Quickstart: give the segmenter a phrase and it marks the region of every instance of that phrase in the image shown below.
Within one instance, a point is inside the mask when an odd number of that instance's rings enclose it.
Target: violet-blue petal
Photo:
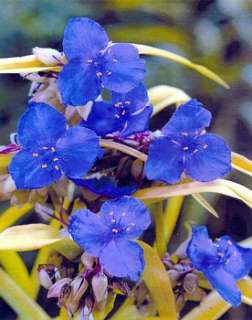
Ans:
[[[124,128],[120,133],[120,136],[125,137],[126,137],[132,134],[137,133],[143,132],[149,129],[149,122],[153,111],[153,107],[151,106],[146,106],[141,112],[128,118],[128,121],[126,121]]]
[[[222,267],[218,267],[216,268],[215,267],[204,270],[204,274],[211,284],[213,288],[217,290],[218,292],[223,298],[225,300],[234,307],[238,307],[241,303],[241,293],[238,288],[234,277]]]
[[[131,112],[129,113],[133,113],[139,110],[144,108],[147,105],[148,101],[148,95],[147,91],[145,87],[141,82],[139,85],[128,92],[123,94],[123,93],[112,92],[112,103],[115,104],[119,102],[121,102],[126,105],[128,105],[129,108]]]
[[[104,57],[105,62],[104,67],[106,71],[103,75],[102,80],[104,87],[109,90],[121,93],[125,93],[131,90],[137,86],[143,81],[145,74],[145,65],[144,60],[140,59],[138,51],[133,45],[124,43],[119,44],[114,44],[106,50]]]
[[[72,179],[73,182],[77,185],[81,187],[84,187],[97,194],[111,198],[120,197],[120,196],[129,195],[133,193],[138,190],[138,185],[134,183],[131,183],[127,185],[123,186],[118,185],[118,183],[110,177],[102,177],[99,179],[95,178],[91,179]]]
[[[200,226],[196,227],[192,227],[192,236],[187,248],[187,255],[195,268],[202,271],[202,269],[209,268],[207,267],[211,264],[216,264],[218,261],[217,249],[213,242],[209,237],[207,229],[205,226]]]
[[[20,119],[17,130],[19,144],[24,148],[28,150],[35,150],[44,146],[51,147],[49,146],[54,146],[59,137],[65,132],[66,128],[66,121],[63,115],[57,111],[51,106],[44,103],[33,103],[29,105],[27,109]]]
[[[75,242],[84,250],[89,254],[97,257],[100,253],[102,249],[107,243],[109,241],[108,236],[108,230],[106,225],[104,225],[102,219],[100,219],[99,215],[95,214],[87,209],[78,209],[71,218],[68,228],[68,231]]]
[[[128,278],[134,282],[138,281],[144,269],[144,257],[142,248],[137,244],[131,241],[123,240],[118,241],[112,241],[105,247],[103,249],[100,255],[100,262],[106,271],[115,276],[119,277]]]
[[[67,130],[64,136],[59,139],[56,145],[57,154],[59,159],[59,164],[65,175],[71,178],[78,178],[86,174],[92,167],[97,158],[102,155],[102,150],[99,145],[99,139],[97,135],[92,130],[79,126]]]
[[[41,166],[47,162],[43,161],[43,157],[33,157],[32,152],[28,151],[20,151],[13,157],[11,162],[9,166],[9,172],[16,185],[17,189],[35,189],[44,187],[60,179],[61,175],[61,171],[55,170],[52,166],[48,165],[45,169]]]
[[[74,106],[78,106],[86,104],[88,101],[96,99],[100,93],[101,87],[100,82],[96,75],[96,71],[93,65],[87,64],[82,60],[77,58],[75,59],[71,59],[69,63],[65,65],[59,74],[58,83],[59,89],[63,102],[66,104]]]
[[[182,173],[184,169],[183,160],[183,153],[180,146],[172,142],[170,138],[163,137],[156,140],[150,144],[148,154],[148,158],[145,164],[145,172],[148,179],[153,180],[159,180],[168,183],[174,183],[179,182]]]
[[[124,122],[122,117],[119,118],[116,116],[118,111],[116,107],[115,107],[111,104],[107,102],[95,102],[89,115],[87,119],[87,120],[82,122],[82,125],[93,130],[100,136],[105,136],[106,134],[115,132],[119,130],[124,127],[123,126]]]
[[[244,277],[249,274],[250,271],[252,267],[252,249],[248,248],[245,248],[239,245],[228,236],[224,236],[219,239],[218,244],[220,249],[222,249],[225,254],[225,260],[226,260],[223,267],[227,272],[231,273],[236,280],[237,280]]]
[[[131,239],[135,239],[139,237],[143,232],[143,231],[147,229],[151,222],[150,214],[144,203],[132,197],[125,196],[120,198],[106,201],[102,206],[100,210],[101,219],[103,219],[105,224],[111,224],[112,218],[116,227],[119,231],[117,235],[124,238]]]
[[[205,182],[214,180],[223,177],[231,171],[231,152],[229,148],[226,144],[223,138],[217,135],[213,134],[205,134],[197,138],[197,142],[199,145],[198,151],[192,154],[188,160],[185,167],[186,174],[195,180]]]
[[[80,58],[85,59],[91,59],[95,57],[99,52],[99,51],[104,49],[108,44],[109,40],[105,30],[96,22],[88,18],[82,17],[78,17],[69,20],[65,28],[64,34],[63,45],[63,49],[64,53],[68,59]]]
[[[182,105],[178,108],[176,110],[166,125],[162,129],[162,133],[165,135],[176,133],[189,132],[195,132],[200,131],[205,128],[209,126],[211,119],[211,113],[207,109],[203,108],[201,103],[195,99],[191,99],[186,103]]]

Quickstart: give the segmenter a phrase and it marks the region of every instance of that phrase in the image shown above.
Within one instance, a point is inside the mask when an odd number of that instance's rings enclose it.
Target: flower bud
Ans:
[[[38,270],[38,274],[39,282],[43,288],[44,287],[45,289],[49,289],[53,284],[51,275],[50,273],[52,272],[49,272],[48,268],[44,267],[46,268],[41,268]]]
[[[184,278],[183,283],[183,287],[187,293],[192,294],[193,294],[198,286],[198,279],[196,275],[192,273],[188,273]]]
[[[172,287],[175,287],[177,285],[177,281],[178,281],[181,275],[177,270],[172,270],[174,269],[167,271],[167,273],[169,277]]]
[[[47,65],[54,66],[59,64],[64,61],[62,60],[63,56],[60,52],[54,49],[48,48],[44,48],[36,47],[32,49],[33,53],[38,60]]]
[[[89,255],[85,252],[84,252],[81,257],[81,261],[85,268],[90,269],[92,269],[93,265],[95,261],[95,258]]]
[[[92,278],[92,287],[96,303],[100,303],[101,302],[107,298],[107,294],[108,282],[107,275],[106,277],[103,273],[99,273]]]
[[[71,280],[70,278],[63,278],[55,283],[54,285],[50,287],[47,294],[47,298],[58,298],[62,297],[62,292],[65,286],[70,284]]]
[[[88,283],[84,277],[80,275],[78,275],[71,283],[71,292],[66,302],[66,307],[68,311],[71,315],[74,315],[77,310],[78,310],[81,298],[82,298],[86,291],[88,287]]]

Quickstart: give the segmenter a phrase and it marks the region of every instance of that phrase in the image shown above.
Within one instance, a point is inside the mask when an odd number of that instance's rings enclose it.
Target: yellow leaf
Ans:
[[[200,305],[196,307],[185,316],[181,320],[214,320],[218,319],[227,311],[232,307],[224,300],[221,297],[216,291],[212,291],[201,303]],[[238,281],[237,284],[242,293],[242,301],[247,304],[252,305],[252,278],[246,277]]]
[[[4,58],[0,59],[0,73],[27,73],[31,72],[48,71],[59,71],[60,69],[59,67],[51,66],[47,66],[38,60],[36,58],[34,55],[27,55],[29,56],[18,57],[8,58]]]
[[[0,231],[2,231],[14,223],[23,216],[29,212],[32,208],[33,207],[29,204],[26,204],[21,207],[15,206],[9,208],[0,215]]]
[[[12,279],[7,273],[0,269],[0,295],[13,310],[19,315],[21,319],[30,320],[50,320],[50,318],[41,307],[24,292]]]
[[[188,59],[186,58],[166,50],[161,49],[150,46],[138,44],[133,44],[138,50],[140,54],[156,56],[165,58],[186,66],[187,67],[192,69],[228,89],[229,87],[228,85],[223,79],[213,72],[205,67],[201,65],[195,64]]]
[[[43,224],[29,224],[27,225],[23,225],[11,227],[0,233],[0,250],[28,251],[38,249],[42,247],[62,240],[62,238],[58,230],[47,225]]]
[[[208,211],[212,214],[217,218],[219,218],[219,216],[215,209],[211,206],[209,202],[200,194],[193,194],[192,197],[201,205]]]
[[[109,295],[107,303],[104,309],[101,311],[95,309],[92,315],[93,315],[94,320],[104,320],[106,317],[112,310],[113,309],[116,297],[116,294],[112,294],[110,295]]]
[[[12,158],[12,154],[0,154],[0,173],[2,174],[7,173],[7,168]]]
[[[169,278],[162,262],[154,249],[142,241],[138,241],[144,251],[145,267],[142,277],[150,292],[153,301],[159,313],[160,317],[165,317],[166,319],[175,320],[177,319],[177,315],[174,295],[172,289]]]
[[[152,209],[151,212],[153,216],[155,224],[155,235],[156,237],[155,242],[155,246],[157,250],[159,257],[162,258],[165,254],[167,250],[165,238],[165,230],[166,226],[164,222],[164,215],[163,208],[163,204],[162,202],[158,202]]]
[[[160,85],[153,87],[148,90],[148,94],[150,103],[152,104],[154,109],[153,110],[152,116],[153,116],[158,113],[166,107],[167,107],[174,104],[178,105],[186,102],[191,99],[189,95],[188,95],[182,90],[178,88],[166,85]]]
[[[244,202],[250,207],[252,207],[252,191],[244,186],[234,182],[227,180],[223,179],[219,179],[214,181],[205,183],[197,182],[196,181],[187,183],[183,183],[175,185],[169,186],[152,187],[140,190],[133,194],[135,197],[141,200],[148,200],[149,203],[153,203],[169,197],[181,195],[188,195],[197,194],[203,192],[211,192],[223,194],[232,197],[236,198]]]
[[[177,196],[169,199],[164,212],[164,224],[165,226],[164,231],[164,235],[166,244],[168,244],[175,228],[179,215],[181,211],[184,199],[184,197],[182,196]]]
[[[142,315],[139,312],[135,305],[131,304],[130,305],[126,304],[128,305],[122,305],[119,309],[113,316],[111,319],[112,320],[121,320],[125,319],[134,320],[145,320],[146,318]]]
[[[252,176],[252,161],[244,156],[237,153],[232,152],[232,166],[233,168],[242,172],[248,175]]]

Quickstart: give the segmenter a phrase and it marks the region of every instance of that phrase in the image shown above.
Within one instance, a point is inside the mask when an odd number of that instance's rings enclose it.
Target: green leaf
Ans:
[[[28,251],[38,249],[42,247],[62,240],[62,238],[59,231],[56,229],[44,224],[27,224],[29,225],[24,225],[11,227],[0,233],[0,250]]]
[[[168,320],[169,319],[177,320],[177,315],[174,295],[173,292],[168,275],[155,249],[154,249],[142,241],[138,241],[144,251],[145,267],[144,271],[142,275],[143,280],[148,288],[150,292],[151,297],[159,313],[160,317],[164,317]]]

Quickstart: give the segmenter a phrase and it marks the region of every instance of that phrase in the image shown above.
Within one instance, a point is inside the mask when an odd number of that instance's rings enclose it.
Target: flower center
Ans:
[[[41,161],[41,166],[40,164],[41,169],[46,169],[58,171],[60,170],[59,162],[58,164],[59,158],[57,157],[56,148],[53,146],[44,146],[37,150],[37,151],[32,153],[32,157],[35,158],[39,158]]]

